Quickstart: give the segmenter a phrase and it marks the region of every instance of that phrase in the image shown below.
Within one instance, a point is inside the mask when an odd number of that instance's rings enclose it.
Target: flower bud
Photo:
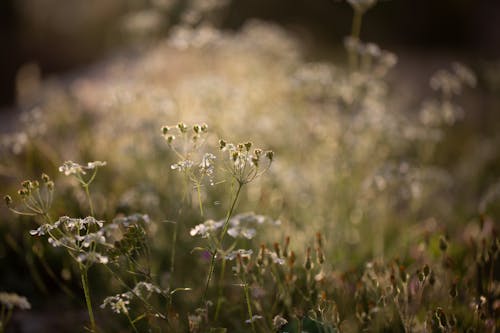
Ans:
[[[162,126],[161,131],[162,129],[162,134],[165,135],[169,132],[170,128],[167,126]]]
[[[43,173],[42,172],[41,178],[42,180],[45,184],[49,182],[50,181],[50,177],[47,174]]]
[[[12,197],[11,199],[10,195],[5,195],[4,198],[5,203],[8,207],[10,206],[12,202]]]
[[[203,132],[207,132],[208,128],[208,125],[205,123],[201,125],[201,131]]]
[[[181,133],[183,133],[187,132],[188,127],[187,126],[185,123],[181,122],[177,124],[177,126]]]
[[[274,153],[273,151],[267,151],[266,153],[266,157],[271,161],[273,161]]]
[[[224,149],[225,148],[227,144],[226,141],[225,141],[221,139],[219,141],[219,146],[220,150]]]

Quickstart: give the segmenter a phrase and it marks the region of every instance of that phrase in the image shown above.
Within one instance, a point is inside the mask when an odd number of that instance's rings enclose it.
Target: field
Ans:
[[[118,55],[75,76],[36,81],[36,68],[26,67],[18,82],[18,105],[23,111],[14,127],[0,135],[0,188],[6,204],[0,209],[0,332],[326,332],[497,332],[500,325],[500,273],[498,223],[500,208],[500,125],[498,114],[483,126],[474,115],[479,107],[473,91],[499,91],[500,69],[492,67],[482,72],[453,61],[427,78],[425,87],[408,84],[412,79],[397,74],[398,55],[361,38],[362,21],[376,0],[349,0],[353,15],[352,31],[334,57],[340,61],[312,61],[304,55],[302,42],[274,24],[253,20],[237,31],[225,31],[204,23],[192,24],[192,12],[170,30],[169,37],[136,53]]]

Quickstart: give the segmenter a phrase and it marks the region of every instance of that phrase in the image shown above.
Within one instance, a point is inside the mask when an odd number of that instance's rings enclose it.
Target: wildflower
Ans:
[[[263,318],[263,316],[259,315],[253,315],[253,316],[245,321],[245,323],[250,324],[254,322]]]
[[[10,195],[5,195],[4,198],[5,203],[8,208],[12,203],[12,199]]]
[[[86,173],[84,169],[86,168],[84,167],[79,164],[72,161],[65,161],[62,166],[59,167],[59,171],[63,173],[67,176],[72,175],[77,175],[86,174]]]
[[[104,299],[103,303],[100,307],[104,309],[108,306],[109,306],[112,311],[118,314],[122,313],[127,314],[129,310],[129,306],[132,296],[133,295],[129,292],[126,293],[118,294],[114,296],[110,296]]]
[[[272,262],[279,265],[283,265],[285,262],[285,260],[279,257],[278,253],[269,251],[268,254],[268,255]]]
[[[256,148],[251,153],[252,142],[241,143],[236,145],[225,141],[221,139],[219,142],[219,149],[225,154],[226,158],[224,161],[226,164],[226,169],[231,175],[235,179],[242,185],[249,183],[264,173],[270,166],[273,161],[274,155],[273,151],[266,151],[264,155],[267,162],[262,168],[261,162],[263,159],[263,153],[262,149]]]
[[[72,161],[65,161],[62,166],[59,167],[59,171],[67,176],[71,175],[75,175],[79,177],[86,174],[86,170],[92,170],[97,169],[106,165],[107,163],[108,162],[98,161],[88,162],[86,166],[81,165]]]
[[[160,288],[152,284],[147,282],[142,281],[137,283],[133,290],[135,294],[136,294],[142,297],[149,297],[150,294],[154,293],[161,294],[162,292]]]
[[[205,238],[209,236],[209,234],[217,230],[223,226],[224,222],[222,221],[221,221],[208,220],[203,223],[195,226],[195,227],[191,229],[190,234],[192,236],[200,235],[201,237]]]
[[[191,169],[194,164],[194,162],[190,160],[183,160],[171,165],[171,169],[173,170],[177,170],[180,172],[187,172]]]
[[[104,236],[102,231],[99,231],[94,233],[90,233],[84,236],[76,238],[82,241],[82,246],[86,248],[90,247],[93,244],[106,244],[106,239]]]
[[[240,256],[242,258],[250,259],[252,254],[253,254],[253,250],[250,249],[248,250],[243,249],[240,249],[232,251],[224,257],[227,260],[233,260],[238,256]]]
[[[276,315],[273,319],[273,326],[275,330],[279,330],[282,326],[286,325],[288,322],[286,319],[279,315]]]
[[[203,157],[201,162],[199,165],[200,170],[200,174],[205,175],[209,177],[212,177],[214,172],[214,161],[216,158],[213,154],[209,153],[205,153]]]
[[[35,230],[31,230],[29,233],[33,236],[42,236],[49,233],[49,232],[55,228],[55,226],[51,224],[43,224]]]
[[[88,253],[83,253],[81,254],[77,257],[77,261],[81,263],[97,263],[106,264],[109,262],[109,258],[96,252],[90,252]]]
[[[14,293],[0,292],[0,304],[2,304],[2,308],[4,306],[8,309],[12,309],[16,307],[22,310],[26,310],[31,308],[31,304],[29,302],[26,297],[18,295],[19,294]],[[0,328],[2,327],[1,324],[2,324],[0,321]]]

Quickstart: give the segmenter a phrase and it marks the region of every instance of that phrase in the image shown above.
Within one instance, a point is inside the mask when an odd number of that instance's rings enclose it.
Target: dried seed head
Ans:
[[[448,248],[448,243],[445,237],[443,236],[441,236],[439,240],[439,247],[442,252],[446,252],[447,248]]]
[[[408,274],[406,273],[406,269],[402,264],[399,268],[400,273],[400,277],[403,282],[406,283],[408,279]]]
[[[430,273],[430,267],[426,264],[423,268],[423,273],[425,277],[428,277]]]
[[[246,142],[244,145],[247,151],[250,151],[252,144],[252,142]]]
[[[205,123],[201,125],[201,131],[203,132],[207,132],[208,128],[208,125]]]
[[[307,270],[309,270],[311,269],[313,265],[311,259],[311,249],[309,246],[306,251],[306,259],[304,264],[304,268]]]
[[[323,252],[321,248],[319,247],[317,247],[316,250],[316,256],[318,264],[322,265],[323,264],[325,260]]]
[[[23,188],[29,190],[31,187],[31,182],[28,180],[26,180],[22,182],[21,185]]]
[[[9,207],[12,203],[12,199],[10,195],[5,195],[4,198],[5,204]]]
[[[281,251],[279,243],[275,242],[274,245],[274,249],[278,258],[282,257],[281,256]]]
[[[451,284],[449,292],[451,298],[452,297],[454,299],[458,296],[458,292],[457,283],[456,284],[455,282]]]
[[[296,257],[294,251],[292,251],[291,250],[290,255],[288,259],[288,263],[290,268],[293,267],[294,264],[296,260]]]
[[[288,257],[288,249],[290,242],[290,237],[288,236],[286,236],[285,241],[285,243],[283,251],[283,255],[285,258]]]
[[[322,236],[320,232],[317,232],[316,235],[316,239],[317,247],[320,249],[322,249],[323,242],[322,241]]]
[[[266,248],[264,244],[261,244],[259,252],[257,258],[257,265],[259,266],[263,266],[265,262],[265,256]]]
[[[53,191],[54,187],[54,182],[52,181],[48,181],[46,184],[47,188],[49,191]]]
[[[195,124],[193,127],[193,131],[197,134],[200,133],[201,129],[199,125]]]
[[[221,139],[219,141],[219,146],[220,150],[224,149],[225,148],[227,144],[225,140]]]

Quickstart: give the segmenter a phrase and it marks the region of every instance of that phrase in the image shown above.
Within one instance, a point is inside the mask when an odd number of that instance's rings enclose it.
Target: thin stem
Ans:
[[[226,218],[220,238],[220,243],[223,244],[223,241],[228,229],[229,225],[229,221],[232,216],[235,207],[240,193],[243,186],[243,183],[238,182],[238,188],[234,197],[234,199],[230,208],[230,209],[227,214]]]
[[[249,316],[252,329],[252,333],[256,333],[256,331],[253,319],[253,315],[251,306],[249,293],[248,289],[248,285],[245,280],[244,277],[242,277],[244,285],[244,290],[247,307],[248,314]]]
[[[355,41],[359,41],[361,29],[363,12],[355,9],[352,23],[351,34],[351,38]],[[357,69],[358,65],[358,57],[356,53],[356,50],[350,49],[349,50],[349,62],[351,70],[353,70]]]
[[[125,313],[129,322],[132,327],[134,331],[134,332],[139,333],[135,325],[134,324],[134,323],[130,317],[129,313],[127,312],[129,311],[125,311]]]
[[[90,321],[91,326],[91,330],[92,332],[96,332],[96,328],[94,316],[92,306],[90,295],[88,277],[88,273],[87,275],[88,270],[87,268],[80,265],[81,277],[86,303]]]
[[[226,260],[224,257],[222,260],[222,264],[219,281],[218,292],[218,297],[214,319],[214,321],[217,321],[220,310],[221,304],[222,306],[223,288],[224,279],[226,264]]]
[[[229,221],[234,211],[239,195],[244,184],[239,182],[238,184],[238,188],[236,192],[230,208],[228,212],[224,223],[223,230],[221,234],[220,243],[222,247],[224,237],[227,231],[229,225]],[[215,268],[215,262],[217,251],[213,251],[209,270],[208,274],[205,288],[202,300],[205,301],[209,285]]]
[[[84,184],[83,187],[84,189],[89,203],[90,211],[91,216],[94,216],[94,210],[92,201],[89,190],[89,184]]]
[[[201,195],[200,183],[196,183],[197,194],[198,196],[199,206],[201,218],[202,217],[204,216],[203,205]]]

